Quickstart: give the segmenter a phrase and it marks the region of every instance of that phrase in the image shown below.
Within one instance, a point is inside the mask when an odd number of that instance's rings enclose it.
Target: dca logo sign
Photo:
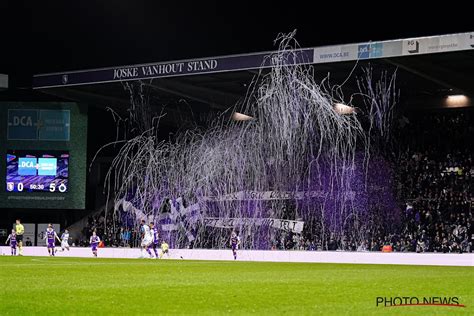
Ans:
[[[8,140],[35,140],[58,141],[70,141],[70,110],[65,110],[61,109],[57,110],[43,109],[38,110],[28,109],[8,109]]]
[[[360,59],[364,59],[382,57],[383,55],[383,43],[370,43],[372,44],[367,44],[359,45],[358,48],[358,58]]]
[[[37,173],[37,159],[35,158],[30,158],[24,157],[26,158],[19,158],[18,165],[18,175],[24,176],[31,175],[36,175]]]
[[[8,139],[13,140],[36,140],[37,138],[38,111],[34,110],[14,110],[10,109],[8,112]]]

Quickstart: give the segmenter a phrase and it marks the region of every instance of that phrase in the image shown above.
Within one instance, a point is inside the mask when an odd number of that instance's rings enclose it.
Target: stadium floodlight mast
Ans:
[[[157,136],[160,116],[154,117],[150,113],[145,82],[134,88],[129,84],[124,85],[131,95],[130,116],[126,121],[129,132],[125,139],[115,142],[122,145],[107,174],[105,191],[114,198],[115,212],[130,212],[137,222],[143,218],[153,219],[173,247],[205,247],[222,248],[226,246],[232,227],[240,232],[243,246],[248,249],[267,249],[281,242],[288,232],[301,233],[304,221],[304,231],[316,236],[324,249],[331,238],[342,244],[349,235],[357,235],[355,239],[361,243],[370,225],[366,202],[358,202],[359,191],[367,191],[366,171],[369,157],[370,134],[354,111],[342,115],[335,105],[339,103],[326,88],[315,81],[312,66],[295,64],[300,57],[295,49],[298,45],[292,34],[279,36],[279,51],[269,56],[272,66],[268,73],[259,73],[251,83],[244,103],[239,110],[239,120],[218,117],[210,123],[208,128],[185,130],[169,141],[160,141]],[[375,125],[383,136],[388,133],[393,107],[383,88],[372,90],[372,78],[366,80],[362,94],[367,100],[370,128]]]

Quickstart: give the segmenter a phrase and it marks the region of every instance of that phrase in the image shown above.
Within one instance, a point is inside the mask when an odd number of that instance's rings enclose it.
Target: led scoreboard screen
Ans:
[[[64,193],[68,191],[69,185],[68,179],[69,175],[68,169],[69,163],[69,153],[64,151],[43,151],[21,150],[11,150],[7,152],[6,177],[6,192],[51,192]]]

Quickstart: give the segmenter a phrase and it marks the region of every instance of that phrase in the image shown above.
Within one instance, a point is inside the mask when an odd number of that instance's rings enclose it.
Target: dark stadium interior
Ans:
[[[472,163],[473,111],[472,98],[460,108],[450,106],[446,100],[447,96],[455,94],[474,95],[474,51],[469,51],[364,61],[322,64],[314,66],[316,80],[321,80],[329,75],[331,83],[341,83],[354,71],[342,89],[346,98],[358,91],[356,79],[365,67],[370,66],[376,71],[397,72],[397,87],[400,91],[400,98],[396,110],[409,120],[409,129],[400,129],[400,144],[406,146],[400,160],[412,169],[401,170],[400,180],[402,199],[424,209],[408,218],[405,236],[386,236],[382,232],[371,241],[367,241],[369,249],[378,249],[384,242],[383,238],[391,238],[395,247],[416,251],[415,236],[430,234],[431,250],[442,251],[443,231],[436,238],[436,247],[434,240],[439,226],[454,221],[466,230],[468,214],[459,203],[464,199],[469,202],[472,197]],[[6,226],[19,216],[28,221],[39,221],[45,219],[67,225],[104,206],[105,200],[102,188],[105,175],[117,148],[112,147],[100,152],[93,164],[92,159],[101,146],[116,139],[118,131],[109,108],[123,116],[127,114],[130,96],[123,83],[106,83],[29,91],[11,90],[0,93],[1,101],[15,100],[20,94],[23,101],[73,101],[89,104],[88,144],[87,161],[91,168],[88,177],[86,200],[86,211],[74,210],[66,213],[55,210],[30,211],[26,210],[4,210],[1,225]],[[164,139],[171,138],[180,129],[206,124],[207,120],[229,109],[243,100],[250,84],[257,74],[254,70],[149,80],[144,82],[150,94],[153,111],[166,113],[158,134]],[[464,170],[463,176],[420,191],[418,186],[426,180],[427,175],[416,173],[421,168],[438,168],[442,169],[458,167]],[[321,247],[321,241],[302,236],[301,240],[286,240],[275,247],[306,249]],[[97,222],[100,217],[89,218],[89,229],[98,228],[103,233]],[[436,205],[428,200],[435,197],[442,201]],[[452,152],[453,143],[458,145],[461,150]],[[119,235],[109,238],[111,243],[120,239]],[[338,247],[329,243],[328,249]],[[441,215],[434,215],[442,207]],[[420,166],[420,161],[428,164]],[[454,205],[462,209],[453,209]]]

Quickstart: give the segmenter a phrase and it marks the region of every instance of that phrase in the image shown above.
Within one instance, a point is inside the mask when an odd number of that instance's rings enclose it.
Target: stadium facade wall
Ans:
[[[8,192],[4,181],[0,188],[0,208],[39,209],[85,209],[87,158],[87,126],[88,122],[87,105],[70,102],[0,102],[0,156],[0,180],[5,181],[6,177],[6,154],[8,150],[39,150],[44,151],[53,150],[68,151],[70,156],[69,163],[69,189],[67,193],[35,192]],[[64,128],[69,130],[69,139],[42,138],[38,136],[40,127],[46,127],[45,119],[38,115],[39,111],[49,112],[54,111],[69,111],[69,123],[52,121],[48,126],[54,131]],[[51,132],[49,136],[57,135]],[[33,133],[36,137],[30,137]]]
[[[474,266],[474,254],[470,253],[462,254],[420,253],[391,253],[371,252],[303,251],[264,251],[242,250],[238,252],[238,261],[284,262],[329,263],[370,264],[426,265],[453,266]],[[224,261],[233,259],[231,250],[189,249],[171,249],[169,258],[173,259],[196,260],[217,260]],[[104,258],[138,258],[141,253],[139,248],[99,248],[99,257]],[[57,257],[93,257],[90,248],[74,247],[68,252],[58,252]],[[46,247],[24,247],[24,256],[47,256],[47,251]],[[10,248],[2,246],[0,249],[2,255],[10,255]]]

